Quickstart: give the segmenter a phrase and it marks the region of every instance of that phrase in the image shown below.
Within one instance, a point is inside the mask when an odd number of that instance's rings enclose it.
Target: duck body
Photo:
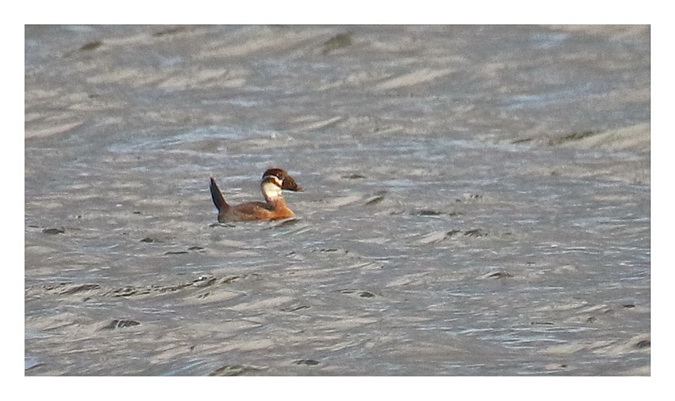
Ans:
[[[226,202],[214,178],[210,177],[210,189],[213,201],[218,211],[218,221],[222,223],[236,221],[267,220],[273,220],[293,217],[294,213],[288,206],[282,195],[282,190],[288,190],[300,192],[304,191],[285,170],[277,168],[269,169],[263,174],[261,182],[261,190],[265,199],[265,202],[256,201],[243,203],[238,205],[231,205]]]

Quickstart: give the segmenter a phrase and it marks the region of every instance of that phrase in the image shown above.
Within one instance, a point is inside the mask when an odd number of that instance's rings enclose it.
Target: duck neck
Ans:
[[[281,188],[273,182],[266,181],[261,184],[261,189],[264,197],[268,204],[275,205],[280,203],[284,203],[284,201]]]

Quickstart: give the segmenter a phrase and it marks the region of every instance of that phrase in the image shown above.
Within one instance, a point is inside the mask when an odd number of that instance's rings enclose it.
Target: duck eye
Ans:
[[[281,187],[282,185],[282,180],[280,179],[275,175],[271,175],[266,178],[270,179],[276,185]]]

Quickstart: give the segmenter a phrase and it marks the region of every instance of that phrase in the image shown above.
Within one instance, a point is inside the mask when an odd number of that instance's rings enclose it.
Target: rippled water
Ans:
[[[27,27],[26,38],[26,375],[644,375],[650,373],[649,30],[644,27],[180,27]],[[259,199],[258,179],[267,167],[285,167],[307,191],[285,195],[297,218],[289,221],[217,224],[207,179],[215,175],[229,202]]]

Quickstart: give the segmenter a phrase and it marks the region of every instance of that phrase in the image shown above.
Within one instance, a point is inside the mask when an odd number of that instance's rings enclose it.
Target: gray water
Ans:
[[[25,373],[31,375],[650,375],[650,27],[447,26],[184,26],[27,26],[26,35]],[[285,195],[297,218],[285,221],[218,224],[208,188],[209,175],[216,177],[228,202],[259,200],[259,176],[268,167],[286,168],[306,191]]]

